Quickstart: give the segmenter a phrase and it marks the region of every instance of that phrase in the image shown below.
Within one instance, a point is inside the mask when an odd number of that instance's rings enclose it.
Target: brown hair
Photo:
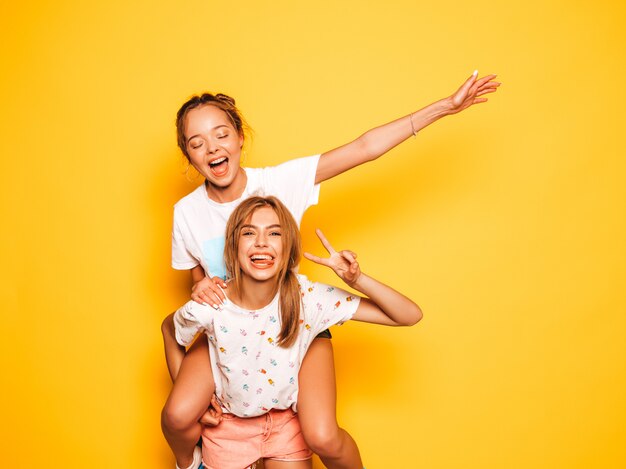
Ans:
[[[283,259],[279,268],[276,289],[280,291],[279,302],[279,311],[281,319],[281,329],[277,344],[283,347],[288,347],[294,344],[298,334],[301,304],[300,286],[294,272],[301,255],[301,238],[297,223],[285,205],[275,197],[271,196],[267,197],[253,196],[241,202],[231,215],[227,223],[224,253],[224,260],[228,274],[233,280],[236,289],[241,295],[242,279],[242,273],[238,258],[238,253],[241,228],[255,211],[263,207],[271,207],[277,215],[282,231]]]
[[[204,93],[200,95],[194,95],[183,104],[177,113],[176,123],[177,133],[177,141],[178,145],[185,157],[189,160],[189,156],[186,149],[185,128],[185,119],[189,111],[196,108],[207,105],[215,106],[225,112],[238,134],[245,138],[245,134],[249,132],[250,129],[235,105],[235,101],[232,97],[219,93],[215,95],[208,93]]]

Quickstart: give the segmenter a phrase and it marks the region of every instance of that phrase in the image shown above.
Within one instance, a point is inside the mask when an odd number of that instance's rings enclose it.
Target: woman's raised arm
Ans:
[[[354,252],[348,250],[336,251],[320,230],[316,230],[317,235],[329,254],[329,258],[323,258],[307,253],[303,254],[307,259],[330,268],[349,286],[370,298],[362,298],[352,319],[360,321],[384,325],[397,326],[412,326],[422,318],[422,312],[418,305],[410,299],[387,285],[362,273]]]
[[[486,102],[487,98],[480,97],[486,94],[495,92],[500,84],[492,80],[497,76],[491,74],[477,80],[477,72],[473,73],[461,86],[455,93],[450,96],[435,102],[415,112],[378,127],[372,129],[359,136],[356,140],[322,154],[317,169],[315,182],[320,183],[357,166],[376,159],[424,128],[443,117],[457,113],[475,104]]]

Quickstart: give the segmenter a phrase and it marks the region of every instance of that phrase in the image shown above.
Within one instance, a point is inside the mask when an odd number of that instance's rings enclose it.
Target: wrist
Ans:
[[[433,112],[437,118],[445,117],[454,113],[454,107],[453,100],[451,96],[450,96],[433,103],[434,108]]]
[[[349,287],[354,289],[362,293],[366,293],[363,291],[364,285],[366,281],[367,276],[361,272],[357,278],[357,279],[352,282],[346,282],[346,283]]]
[[[444,98],[433,103],[420,110],[410,114],[411,123],[415,126],[411,128],[418,132],[425,127],[431,124],[441,118],[450,115],[454,113],[452,98],[448,97],[449,98]]]

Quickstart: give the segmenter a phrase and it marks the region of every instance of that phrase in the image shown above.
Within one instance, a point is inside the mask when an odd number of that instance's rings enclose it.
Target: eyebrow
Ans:
[[[222,127],[230,127],[226,124],[221,124],[211,129],[211,131],[218,129]],[[195,134],[197,135],[190,136],[186,141],[186,143],[189,143],[190,140],[194,138],[202,136],[199,134]]]
[[[241,229],[247,228],[251,228],[258,229],[259,227],[255,225],[249,224],[245,224],[243,225],[242,225]],[[279,224],[274,224],[266,227],[266,229],[270,229],[281,228],[281,225]]]

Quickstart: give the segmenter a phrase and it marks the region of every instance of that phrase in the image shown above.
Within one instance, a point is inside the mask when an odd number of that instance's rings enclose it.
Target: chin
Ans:
[[[256,282],[262,283],[267,282],[273,282],[277,280],[278,274],[278,269],[274,270],[275,269],[264,271],[258,271],[254,269],[249,269],[243,273],[252,280]]]

